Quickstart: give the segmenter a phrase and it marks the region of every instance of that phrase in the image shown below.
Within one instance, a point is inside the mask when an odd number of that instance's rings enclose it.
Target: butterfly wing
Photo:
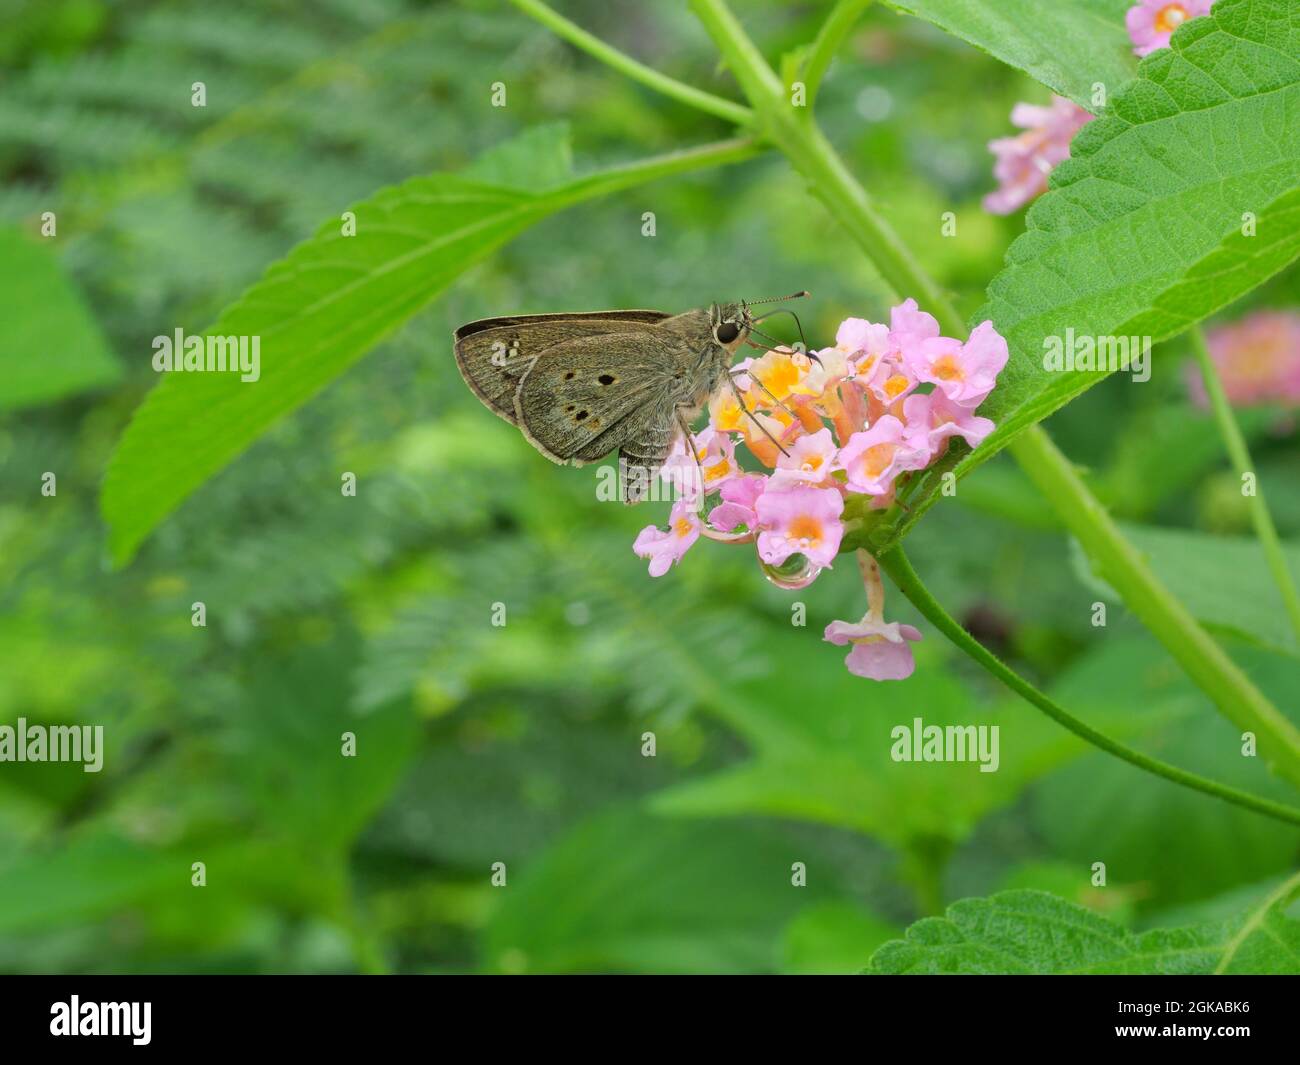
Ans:
[[[642,332],[581,337],[552,348],[526,372],[515,395],[517,424],[536,448],[553,461],[580,465],[599,460],[618,448],[624,458],[619,477],[628,503],[640,501],[649,485],[648,471],[664,463],[678,432],[676,408],[691,391],[691,384],[681,365],[675,339],[652,329]]]
[[[517,424],[514,398],[520,382],[534,362],[562,343],[585,337],[639,332],[671,316],[648,309],[570,314],[550,314],[489,318],[464,325],[454,332],[454,349],[458,367],[468,386],[490,410],[513,424]]]

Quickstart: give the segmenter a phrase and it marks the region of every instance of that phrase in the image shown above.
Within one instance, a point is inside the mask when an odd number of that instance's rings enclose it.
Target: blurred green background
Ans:
[[[1300,832],[1152,778],[1086,748],[995,685],[928,631],[911,680],[885,685],[850,677],[820,629],[862,613],[862,588],[848,559],[798,594],[765,583],[750,551],[703,542],[663,579],[650,580],[630,544],[666,507],[597,504],[594,471],[554,468],[476,401],[457,376],[448,340],[455,325],[490,314],[646,306],[669,310],[809,288],[803,328],[821,347],[846,315],[885,319],[892,296],[779,158],[657,184],[559,215],[510,245],[195,495],[121,572],[108,569],[96,493],[114,443],[151,385],[152,336],[201,329],[274,259],[357,199],[412,174],[461,167],[478,152],[540,122],[569,122],[579,170],[724,137],[722,124],[630,85],[502,3],[345,0],[227,2],[0,2],[0,288],[0,719],[105,726],[105,768],[0,763],[0,968],[12,971],[484,971],[857,972],[880,943],[947,901],[1009,887],[1042,887],[1139,929],[1237,910],[1297,863]],[[1287,796],[1118,603],[1094,629],[1092,586],[1041,499],[999,458],[919,523],[908,553],[937,596],[987,643],[1089,721],[1162,758],[1269,795]],[[1014,101],[1046,102],[1047,91],[922,23],[872,9],[848,42],[817,101],[824,127],[928,267],[972,313],[1023,220],[986,215],[978,201],[992,186],[988,139],[1006,134]],[[1150,384],[1108,379],[1050,421],[1052,433],[1123,519],[1224,535],[1247,532],[1248,517],[1209,420],[1186,402],[1178,344],[1161,349]],[[699,27],[680,5],[566,0],[564,14],[647,62],[717,93],[735,92]],[[1001,725],[1001,768],[891,762],[889,730],[913,720]],[[1283,537],[1300,538],[1299,450],[1267,411],[1246,420]],[[773,59],[813,37],[825,5],[740,2],[736,10]],[[1231,653],[1284,710],[1300,718],[1295,652],[1226,632]],[[1234,575],[1190,540],[1185,585],[1235,595]],[[1294,269],[1252,296],[1251,305],[1294,306]],[[37,237],[44,211],[56,212],[57,237]],[[508,107],[488,105],[494,81],[508,84]],[[357,497],[339,494],[342,472],[357,473]],[[940,236],[942,212],[957,213],[957,236]],[[208,106],[190,106],[191,83],[202,80]],[[1092,887],[1092,863],[1106,862],[1107,887]],[[206,603],[207,627],[191,626],[193,602]],[[57,496],[40,494],[44,472],[57,472]],[[793,602],[807,604],[807,627],[791,625]],[[357,757],[340,756],[345,731],[357,735]],[[895,594],[890,616],[919,621]],[[656,213],[656,236],[641,236],[643,212]]]

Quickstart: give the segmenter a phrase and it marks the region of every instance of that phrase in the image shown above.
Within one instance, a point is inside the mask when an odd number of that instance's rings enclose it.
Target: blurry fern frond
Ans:
[[[164,46],[171,52],[189,51],[196,56],[216,57],[242,65],[266,68],[276,71],[292,71],[316,59],[330,49],[327,40],[313,30],[309,22],[295,23],[262,15],[231,5],[189,8],[185,11],[159,10],[147,12],[133,22],[128,31],[132,40],[154,46]]]
[[[26,152],[45,168],[107,167],[124,165],[174,146],[177,142],[162,131],[153,120],[130,114],[101,114],[64,103],[37,105],[16,94],[8,93],[0,99],[0,159],[16,151]]]

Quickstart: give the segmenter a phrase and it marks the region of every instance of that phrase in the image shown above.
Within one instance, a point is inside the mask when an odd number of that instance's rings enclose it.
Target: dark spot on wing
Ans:
[[[615,378],[611,375],[607,374],[601,374],[598,378],[600,385],[609,385],[615,382]]]

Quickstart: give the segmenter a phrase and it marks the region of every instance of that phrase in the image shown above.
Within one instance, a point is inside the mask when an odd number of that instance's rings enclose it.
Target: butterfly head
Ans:
[[[742,303],[714,304],[710,307],[710,319],[712,332],[716,342],[733,353],[748,337],[753,325],[753,317],[746,304]]]
[[[711,305],[710,312],[713,334],[718,343],[732,353],[747,339],[754,330],[755,323],[773,314],[782,313],[791,314],[797,324],[799,318],[786,308],[768,312],[756,318],[749,308],[753,304],[778,302],[810,295],[806,290],[787,296],[735,303]],[[802,328],[800,324],[799,329],[801,341],[803,341]],[[806,351],[806,341],[802,347]]]

